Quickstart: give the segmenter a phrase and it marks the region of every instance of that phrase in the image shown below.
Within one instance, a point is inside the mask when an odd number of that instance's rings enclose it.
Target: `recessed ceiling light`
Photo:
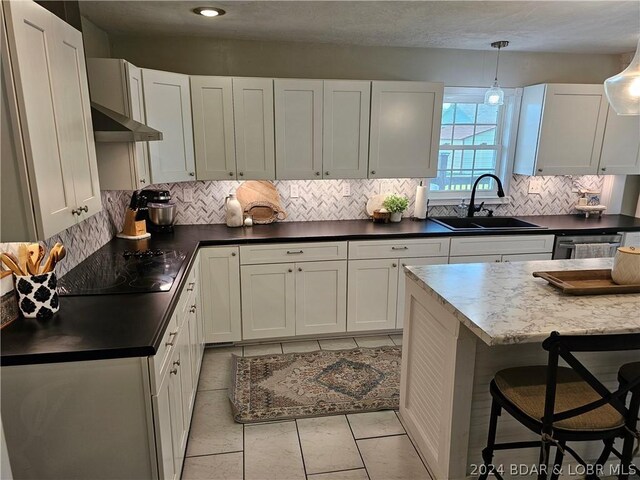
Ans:
[[[210,7],[198,7],[193,10],[194,13],[207,17],[215,17],[224,15],[226,12],[223,10],[218,8]]]

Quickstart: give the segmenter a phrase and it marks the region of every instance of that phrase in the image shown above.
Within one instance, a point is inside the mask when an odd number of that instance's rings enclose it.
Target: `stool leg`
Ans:
[[[540,468],[540,472],[537,478],[539,480],[547,480],[548,465],[548,461],[550,453],[551,444],[548,442],[541,442],[541,446],[540,451],[539,460],[538,464]],[[544,465],[545,469],[542,469]]]
[[[638,421],[638,415],[640,411],[640,393],[634,392],[631,397],[629,408],[629,414],[626,420],[626,425],[629,431],[627,431],[624,437],[624,442],[622,451],[621,468],[622,473],[618,476],[619,480],[624,480],[628,479],[628,473],[632,460],[634,443],[636,439],[631,433],[636,430]]]
[[[488,436],[487,445],[482,451],[483,463],[484,469],[478,480],[487,480],[490,471],[492,463],[497,427],[498,418],[501,414],[501,407],[494,398],[492,402]]]
[[[610,456],[612,451],[613,445],[615,439],[608,439],[603,441],[604,445],[603,451],[602,452],[595,465],[597,466],[601,466],[605,464]]]

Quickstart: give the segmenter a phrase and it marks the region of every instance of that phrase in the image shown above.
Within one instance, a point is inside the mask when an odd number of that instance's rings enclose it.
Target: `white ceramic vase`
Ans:
[[[401,221],[402,219],[402,212],[393,212],[391,213],[390,214],[390,222],[397,223]]]
[[[242,207],[240,203],[237,199],[235,194],[231,194],[225,198],[225,207],[226,211],[225,213],[226,225],[229,227],[239,227],[243,226],[244,222],[243,213]]]
[[[614,282],[620,285],[640,284],[640,247],[628,246],[630,247],[621,247],[617,249],[611,274]]]

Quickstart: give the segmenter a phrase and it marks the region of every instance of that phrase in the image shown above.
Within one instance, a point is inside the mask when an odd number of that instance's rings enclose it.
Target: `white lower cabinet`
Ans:
[[[347,261],[329,261],[327,262],[310,262],[296,264],[295,281],[296,314],[295,329],[296,335],[333,333],[346,331]]]
[[[452,237],[449,264],[504,262],[542,260],[552,260],[552,253],[555,239],[555,235],[522,235],[518,236],[459,237]]]
[[[238,247],[206,247],[200,249],[200,280],[202,309],[201,313],[204,327],[204,342],[209,343],[233,342],[242,340],[241,313],[239,252]]]
[[[347,327],[348,331],[361,331],[383,329],[394,329],[396,325],[396,315],[398,284],[398,259],[375,259],[373,260],[354,260],[349,262],[348,273],[348,304]]]
[[[242,336],[244,340],[276,337],[285,337],[295,335],[295,277],[294,273],[295,263],[284,264],[246,265],[241,267],[242,315]]]

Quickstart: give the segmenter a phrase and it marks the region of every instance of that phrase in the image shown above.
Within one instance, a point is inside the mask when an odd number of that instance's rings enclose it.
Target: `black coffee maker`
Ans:
[[[153,222],[149,210],[155,204],[170,204],[171,198],[171,194],[169,190],[153,189],[145,189],[138,192],[143,199],[144,206],[141,210],[141,218],[145,219],[148,232],[164,233],[173,232],[173,224],[158,224]]]

